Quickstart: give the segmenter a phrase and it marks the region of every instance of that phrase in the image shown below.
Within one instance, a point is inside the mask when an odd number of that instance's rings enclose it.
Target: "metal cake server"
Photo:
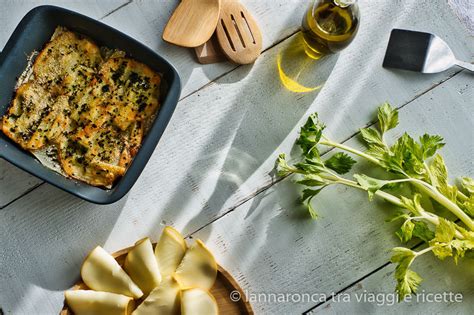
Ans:
[[[387,49],[383,63],[383,67],[391,68],[395,68],[426,73],[436,73],[444,71],[455,65],[474,72],[474,65],[469,63],[457,60],[449,46],[440,38],[435,35],[428,33],[399,29],[393,29],[391,33]]]

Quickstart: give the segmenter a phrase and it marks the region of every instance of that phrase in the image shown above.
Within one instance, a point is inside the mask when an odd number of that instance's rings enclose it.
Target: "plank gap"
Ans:
[[[361,281],[362,281],[370,276],[375,273],[383,269],[391,264],[391,262],[388,262],[383,265],[375,269],[366,275],[363,276],[348,285],[335,293],[334,295],[331,295],[331,297],[334,297],[339,295],[348,289],[354,286]],[[308,314],[314,310],[327,303],[332,298],[328,297],[322,302],[320,302],[314,306],[307,310],[302,313],[304,314]]]
[[[132,3],[133,1],[134,0],[129,0],[129,1],[119,6],[111,11],[100,18],[98,20],[100,21],[111,15],[116,12]]]
[[[358,283],[362,281],[381,270],[393,263],[389,261],[382,265],[356,280],[340,290],[336,292],[337,293],[333,296],[337,296],[339,295],[345,291],[353,287]],[[308,314],[314,310],[320,307],[330,301],[330,298],[326,298],[325,301],[319,303],[302,313],[304,314]],[[420,242],[409,248],[412,250],[416,249],[422,245],[424,244],[424,242]]]
[[[26,191],[21,194],[4,205],[2,206],[0,206],[0,210],[2,210],[6,208],[10,205],[19,200],[30,193],[38,188],[44,184],[46,183],[43,181],[31,187]]]

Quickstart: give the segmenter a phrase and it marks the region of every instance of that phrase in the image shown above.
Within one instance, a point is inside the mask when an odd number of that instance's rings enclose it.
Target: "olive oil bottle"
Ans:
[[[347,47],[356,35],[359,25],[359,12],[357,0],[314,0],[303,18],[302,27],[303,38],[306,46],[305,51],[311,57],[317,59],[324,55],[337,52]]]

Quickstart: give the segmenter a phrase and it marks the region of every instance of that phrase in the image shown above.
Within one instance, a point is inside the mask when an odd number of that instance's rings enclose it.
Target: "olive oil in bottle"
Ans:
[[[356,0],[315,0],[306,13],[303,19],[302,30],[306,53],[311,57],[317,59],[324,55],[337,52],[348,46],[355,36],[357,32],[359,24],[359,9]]]

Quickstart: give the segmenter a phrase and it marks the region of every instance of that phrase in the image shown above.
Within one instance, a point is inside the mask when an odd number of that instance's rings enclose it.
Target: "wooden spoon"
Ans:
[[[176,9],[165,27],[163,34],[163,40],[176,45],[186,47],[196,47],[201,45],[210,39],[218,23],[219,15],[221,4],[221,0],[183,0]]]
[[[216,30],[218,41],[225,55],[232,61],[239,64],[248,64],[254,62],[261,53],[262,45],[262,38],[260,30],[254,19],[245,7],[237,0],[223,0],[221,10]]]

